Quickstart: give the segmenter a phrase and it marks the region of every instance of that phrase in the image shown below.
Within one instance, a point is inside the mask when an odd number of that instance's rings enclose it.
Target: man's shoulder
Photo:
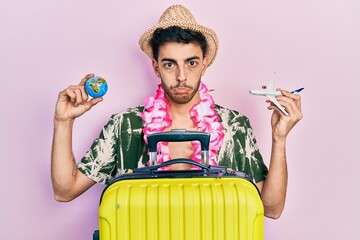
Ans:
[[[136,106],[138,107],[134,107],[128,108],[118,113],[112,115],[108,121],[108,125],[112,125],[116,126],[117,125],[122,127],[122,128],[126,127],[135,128],[141,128],[143,124],[142,117],[142,112],[144,108],[143,106]]]
[[[112,115],[112,118],[116,119],[120,119],[125,117],[128,118],[135,118],[133,119],[141,118],[141,113],[143,112],[144,108],[144,106],[140,105],[140,106],[128,108],[118,113]]]
[[[226,122],[239,121],[243,121],[247,122],[249,121],[247,117],[241,113],[239,111],[227,108],[217,104],[216,103],[214,107],[218,114],[218,115],[223,122],[226,121]]]

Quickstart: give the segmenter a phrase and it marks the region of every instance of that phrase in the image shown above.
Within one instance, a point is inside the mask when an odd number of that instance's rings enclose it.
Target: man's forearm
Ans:
[[[273,140],[271,157],[268,175],[264,183],[261,193],[262,199],[264,206],[265,216],[276,219],[279,218],[283,210],[285,203],[288,177],[285,146],[286,148],[286,140]]]
[[[72,134],[73,120],[71,121],[61,122],[54,120],[54,132],[52,148],[51,161],[51,171],[52,181],[55,198],[59,199],[63,195],[70,191],[75,182],[77,170],[72,150]]]

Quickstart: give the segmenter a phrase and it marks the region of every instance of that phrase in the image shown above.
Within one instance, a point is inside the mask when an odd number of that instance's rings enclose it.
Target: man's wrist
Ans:
[[[280,146],[284,146],[285,148],[286,144],[286,137],[279,137],[273,136],[272,139],[273,144]]]
[[[54,128],[65,128],[72,127],[75,119],[73,119],[62,121],[55,118],[54,119]]]

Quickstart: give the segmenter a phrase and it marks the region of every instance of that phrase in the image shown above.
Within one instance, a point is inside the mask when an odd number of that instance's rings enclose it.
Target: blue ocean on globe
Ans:
[[[105,95],[108,89],[108,85],[106,81],[101,77],[95,76],[88,79],[85,84],[85,88],[87,92],[91,97],[96,98],[101,97]]]

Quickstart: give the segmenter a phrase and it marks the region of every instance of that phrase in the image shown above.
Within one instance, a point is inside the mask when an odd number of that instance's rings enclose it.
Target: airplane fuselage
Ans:
[[[282,95],[280,91],[266,90],[250,90],[249,92],[254,95],[263,96],[268,96],[266,95],[273,96],[280,96]]]

